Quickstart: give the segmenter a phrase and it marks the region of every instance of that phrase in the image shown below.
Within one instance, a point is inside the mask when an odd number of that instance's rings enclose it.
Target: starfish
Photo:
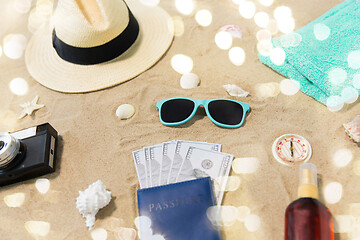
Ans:
[[[27,102],[23,104],[20,104],[20,105],[23,109],[20,116],[19,115],[18,119],[22,119],[23,118],[27,115],[31,116],[34,111],[44,107],[46,105],[38,104],[37,103],[37,102],[39,98],[37,95],[31,102]]]

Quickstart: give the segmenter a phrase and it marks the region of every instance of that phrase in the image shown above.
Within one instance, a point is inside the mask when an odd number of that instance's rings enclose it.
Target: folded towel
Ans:
[[[358,96],[360,88],[360,0],[347,0],[333,8],[320,17],[309,24],[292,33],[276,38],[272,39],[272,44],[275,49],[280,48],[284,50],[286,55],[284,62],[275,61],[272,57],[259,54],[258,57],[262,62],[281,74],[300,83],[300,87],[301,91],[322,103],[327,104],[332,106],[341,104],[344,102],[350,103],[355,101]]]

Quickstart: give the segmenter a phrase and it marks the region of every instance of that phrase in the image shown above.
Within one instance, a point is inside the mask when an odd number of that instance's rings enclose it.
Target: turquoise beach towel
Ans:
[[[269,56],[257,55],[261,61],[282,75],[299,82],[301,91],[322,103],[334,106],[346,102],[350,103],[356,99],[359,93],[360,85],[360,0],[347,0],[336,6],[314,21],[298,30],[292,33],[271,40],[274,48],[280,48],[284,50],[286,55],[285,62],[283,63],[274,62],[281,65],[275,65]]]

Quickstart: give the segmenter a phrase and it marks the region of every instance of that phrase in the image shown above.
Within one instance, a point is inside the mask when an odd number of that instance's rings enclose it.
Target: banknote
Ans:
[[[141,149],[132,152],[138,178],[140,186],[140,188],[146,188],[148,187],[147,182],[146,166],[145,159],[144,151],[145,150]]]
[[[190,146],[186,155],[186,160],[191,164],[192,170],[188,168],[186,172],[182,172],[181,181],[184,181],[194,179],[198,177],[210,176],[214,183],[219,184],[219,187],[213,188],[217,191],[214,191],[216,203],[219,205],[221,204],[223,196],[227,181],[227,176],[229,175],[233,157],[234,159],[233,155],[199,148]]]
[[[151,183],[152,187],[159,186],[160,182],[161,172],[162,150],[162,144],[157,144],[159,145],[156,145],[148,147],[149,150],[146,153],[148,154],[144,157],[149,158],[150,167]]]
[[[169,176],[170,170],[172,163],[172,159],[175,153],[176,141],[170,141],[172,142],[167,142],[163,143],[162,149],[162,153],[160,181],[160,185],[164,185],[169,183]]]
[[[170,183],[184,181],[183,178],[184,175],[187,176],[190,170],[191,173],[193,170],[192,164],[186,158],[186,154],[188,153],[189,147],[195,147],[207,150],[219,152],[221,151],[221,145],[219,144],[203,142],[181,141],[177,141],[175,152],[173,160],[173,164],[171,168],[171,172],[170,175],[176,178],[170,178]]]

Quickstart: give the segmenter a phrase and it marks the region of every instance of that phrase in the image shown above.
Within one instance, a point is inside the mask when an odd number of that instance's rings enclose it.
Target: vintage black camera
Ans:
[[[56,159],[56,152],[58,137],[57,131],[48,123],[46,123],[41,125],[29,128],[19,131],[11,133],[0,133],[0,186],[6,185],[36,177],[55,171]]]

